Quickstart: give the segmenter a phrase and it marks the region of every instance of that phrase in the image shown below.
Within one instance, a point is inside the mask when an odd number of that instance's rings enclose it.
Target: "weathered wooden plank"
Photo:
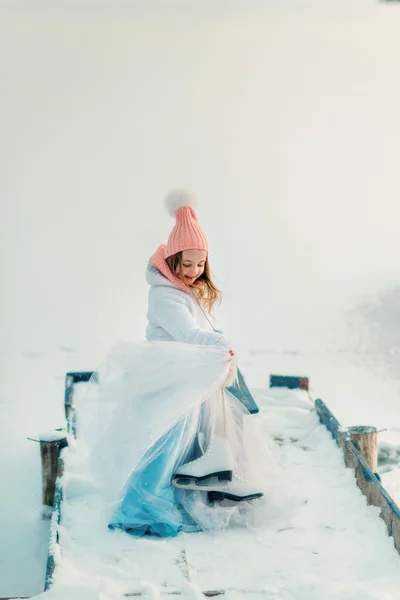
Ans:
[[[259,412],[259,408],[246,384],[243,376],[240,370],[241,369],[237,369],[238,381],[234,383],[234,385],[226,389],[233,394],[246,408],[251,414],[255,414]]]
[[[321,422],[326,426],[338,444],[343,450],[345,463],[348,468],[354,468],[357,485],[366,497],[368,504],[375,506],[380,508],[380,515],[387,527],[388,534],[393,537],[395,549],[400,553],[400,509],[396,503],[381,484],[379,475],[373,472],[368,464],[361,454],[358,445],[351,438],[350,432],[345,428],[341,427],[338,421],[320,398],[315,401],[316,409]]]
[[[61,509],[63,494],[62,478],[64,467],[64,462],[63,458],[64,452],[64,447],[60,446],[57,461],[57,470],[54,488],[54,498],[51,518],[49,547],[46,567],[45,586],[44,590],[47,591],[51,587],[55,566],[54,558],[57,544],[59,539],[58,534],[58,530],[61,520]],[[89,381],[94,372],[69,372],[66,374],[64,404],[65,411],[67,432],[76,437],[76,427],[75,412],[73,402],[73,383]]]
[[[55,567],[55,558],[56,547],[59,542],[58,528],[61,520],[61,506],[63,494],[62,479],[64,468],[64,453],[68,450],[65,448],[60,451],[58,459],[57,479],[55,485],[54,501],[51,520],[50,529],[49,547],[46,567],[45,586],[44,590],[47,591],[51,586],[53,576]]]
[[[76,437],[76,417],[73,399],[73,387],[75,383],[88,382],[96,373],[92,371],[87,371],[83,372],[67,372],[66,375],[65,383],[64,406],[67,432]]]
[[[67,446],[67,441],[64,434],[60,433],[60,438],[51,440],[45,439],[45,436],[41,436],[40,443],[41,462],[42,472],[42,501],[45,506],[54,506],[55,486],[59,466],[58,464],[60,452],[63,448]]]
[[[77,372],[68,372],[66,373],[66,377],[70,377],[72,378],[74,383],[84,382],[88,382],[94,374],[96,372],[92,371],[81,371]]]
[[[325,404],[320,398],[315,401],[315,406],[321,422],[331,433],[333,438],[337,441],[340,432],[342,428],[338,420],[334,416]]]
[[[309,390],[309,378],[307,377],[294,376],[274,375],[270,375],[270,388],[277,387],[285,387],[291,389],[299,389],[307,391]]]

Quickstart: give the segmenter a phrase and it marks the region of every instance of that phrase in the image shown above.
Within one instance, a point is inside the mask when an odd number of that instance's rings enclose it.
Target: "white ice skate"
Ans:
[[[238,476],[234,474],[231,482],[221,482],[220,484],[216,484],[208,493],[208,499],[211,504],[222,501],[226,499],[238,502],[261,498],[264,494],[261,492],[253,485]]]
[[[216,436],[212,440],[208,449],[201,457],[178,467],[172,479],[172,484],[175,488],[209,491],[214,489],[218,482],[228,482],[232,480],[232,463],[229,450],[229,444],[226,439]]]

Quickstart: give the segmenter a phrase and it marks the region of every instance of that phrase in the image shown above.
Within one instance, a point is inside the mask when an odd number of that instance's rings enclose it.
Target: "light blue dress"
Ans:
[[[188,513],[181,503],[180,498],[186,491],[176,489],[170,484],[175,467],[174,460],[174,448],[179,441],[184,424],[183,420],[176,425],[159,441],[151,452],[157,456],[148,463],[148,456],[144,457],[145,468],[138,467],[132,475],[126,487],[125,495],[117,511],[109,525],[109,529],[121,529],[132,535],[138,536],[151,535],[162,537],[175,537],[180,531],[189,532],[201,531],[200,527]],[[187,456],[187,460],[191,460],[195,456],[193,451]]]

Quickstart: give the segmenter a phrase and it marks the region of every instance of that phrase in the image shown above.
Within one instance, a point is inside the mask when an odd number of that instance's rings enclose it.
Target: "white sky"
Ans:
[[[220,2],[176,2],[84,3],[88,10],[34,9],[43,3],[19,10],[3,7],[0,26],[1,224],[4,293],[2,303],[7,353],[36,348],[52,349],[55,343],[90,347],[97,337],[105,348],[112,339],[142,337],[145,321],[146,286],[142,275],[148,258],[159,243],[164,242],[172,225],[161,204],[169,188],[186,184],[196,190],[200,199],[199,218],[210,239],[212,268],[226,294],[222,322],[234,338],[251,345],[298,346],[315,336],[351,295],[399,281],[398,143],[400,130],[400,86],[397,75],[400,55],[398,7],[372,2],[293,2]]]

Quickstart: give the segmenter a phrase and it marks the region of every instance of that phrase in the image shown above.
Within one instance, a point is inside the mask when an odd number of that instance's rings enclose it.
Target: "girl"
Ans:
[[[220,292],[212,281],[209,264],[207,239],[197,219],[193,194],[185,190],[176,190],[166,198],[167,209],[177,220],[166,245],[161,245],[149,261],[146,276],[149,285],[147,343],[121,345],[114,349],[98,373],[99,386],[96,404],[99,408],[97,430],[101,432],[99,444],[92,453],[92,470],[110,502],[107,506],[114,513],[109,524],[110,529],[121,529],[137,537],[147,534],[165,537],[175,536],[181,531],[220,530],[233,522],[249,525],[255,524],[256,515],[265,512],[265,484],[275,473],[274,462],[252,423],[255,419],[227,389],[236,377],[235,358],[231,343],[211,325],[209,314],[220,297]]]

